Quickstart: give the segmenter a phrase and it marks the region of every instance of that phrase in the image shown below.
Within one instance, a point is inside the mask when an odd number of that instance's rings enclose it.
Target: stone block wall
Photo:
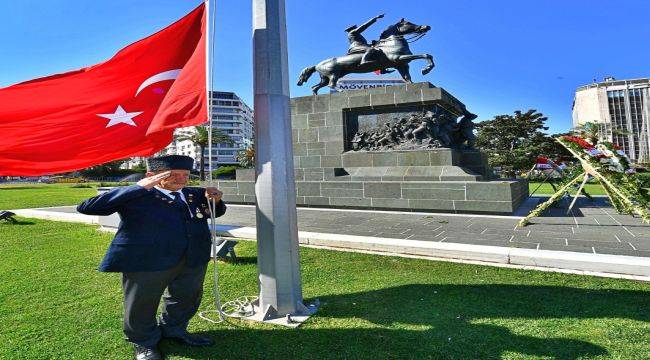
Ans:
[[[479,151],[460,151],[452,149],[436,149],[412,151],[358,152],[346,150],[346,143],[350,137],[346,132],[346,114],[353,110],[367,113],[394,108],[433,105],[442,107],[450,113],[461,114],[466,107],[443,89],[434,87],[429,82],[390,87],[348,91],[340,93],[301,97],[291,99],[293,150],[298,205],[307,206],[458,212],[511,214],[528,195],[527,181],[489,181],[491,171],[488,166],[486,155]],[[254,169],[238,169],[235,181],[218,181],[217,185],[224,191],[227,203],[255,203]]]

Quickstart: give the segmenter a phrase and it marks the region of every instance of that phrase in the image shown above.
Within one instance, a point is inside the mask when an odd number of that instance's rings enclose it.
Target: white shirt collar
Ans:
[[[154,186],[157,190],[161,192],[167,196],[172,199],[174,199],[174,197],[175,196],[171,195],[172,191],[167,189],[164,189],[158,186]],[[175,192],[179,193],[182,200],[187,203],[187,202],[181,188]]]

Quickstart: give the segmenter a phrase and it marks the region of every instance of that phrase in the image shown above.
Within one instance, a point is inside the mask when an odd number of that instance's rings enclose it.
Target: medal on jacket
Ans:
[[[204,217],[204,216],[197,207],[196,211],[196,215],[195,216],[200,219]]]

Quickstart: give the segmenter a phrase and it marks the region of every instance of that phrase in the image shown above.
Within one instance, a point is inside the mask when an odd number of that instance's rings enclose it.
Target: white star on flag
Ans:
[[[122,123],[133,126],[138,126],[133,120],[134,117],[142,113],[143,112],[126,112],[119,104],[116,109],[115,113],[109,114],[98,114],[96,115],[110,120],[106,126],[106,128]]]

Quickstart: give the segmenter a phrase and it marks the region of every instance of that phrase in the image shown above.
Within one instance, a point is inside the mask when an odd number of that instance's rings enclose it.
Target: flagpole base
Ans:
[[[253,315],[238,318],[238,319],[283,326],[292,328],[296,328],[309,319],[309,317],[315,314],[320,305],[318,298],[313,303],[306,305],[302,303],[298,304],[299,311],[293,314],[288,314],[283,316],[279,315],[275,309],[270,305],[265,309],[259,308],[259,299],[252,303],[254,312]]]

